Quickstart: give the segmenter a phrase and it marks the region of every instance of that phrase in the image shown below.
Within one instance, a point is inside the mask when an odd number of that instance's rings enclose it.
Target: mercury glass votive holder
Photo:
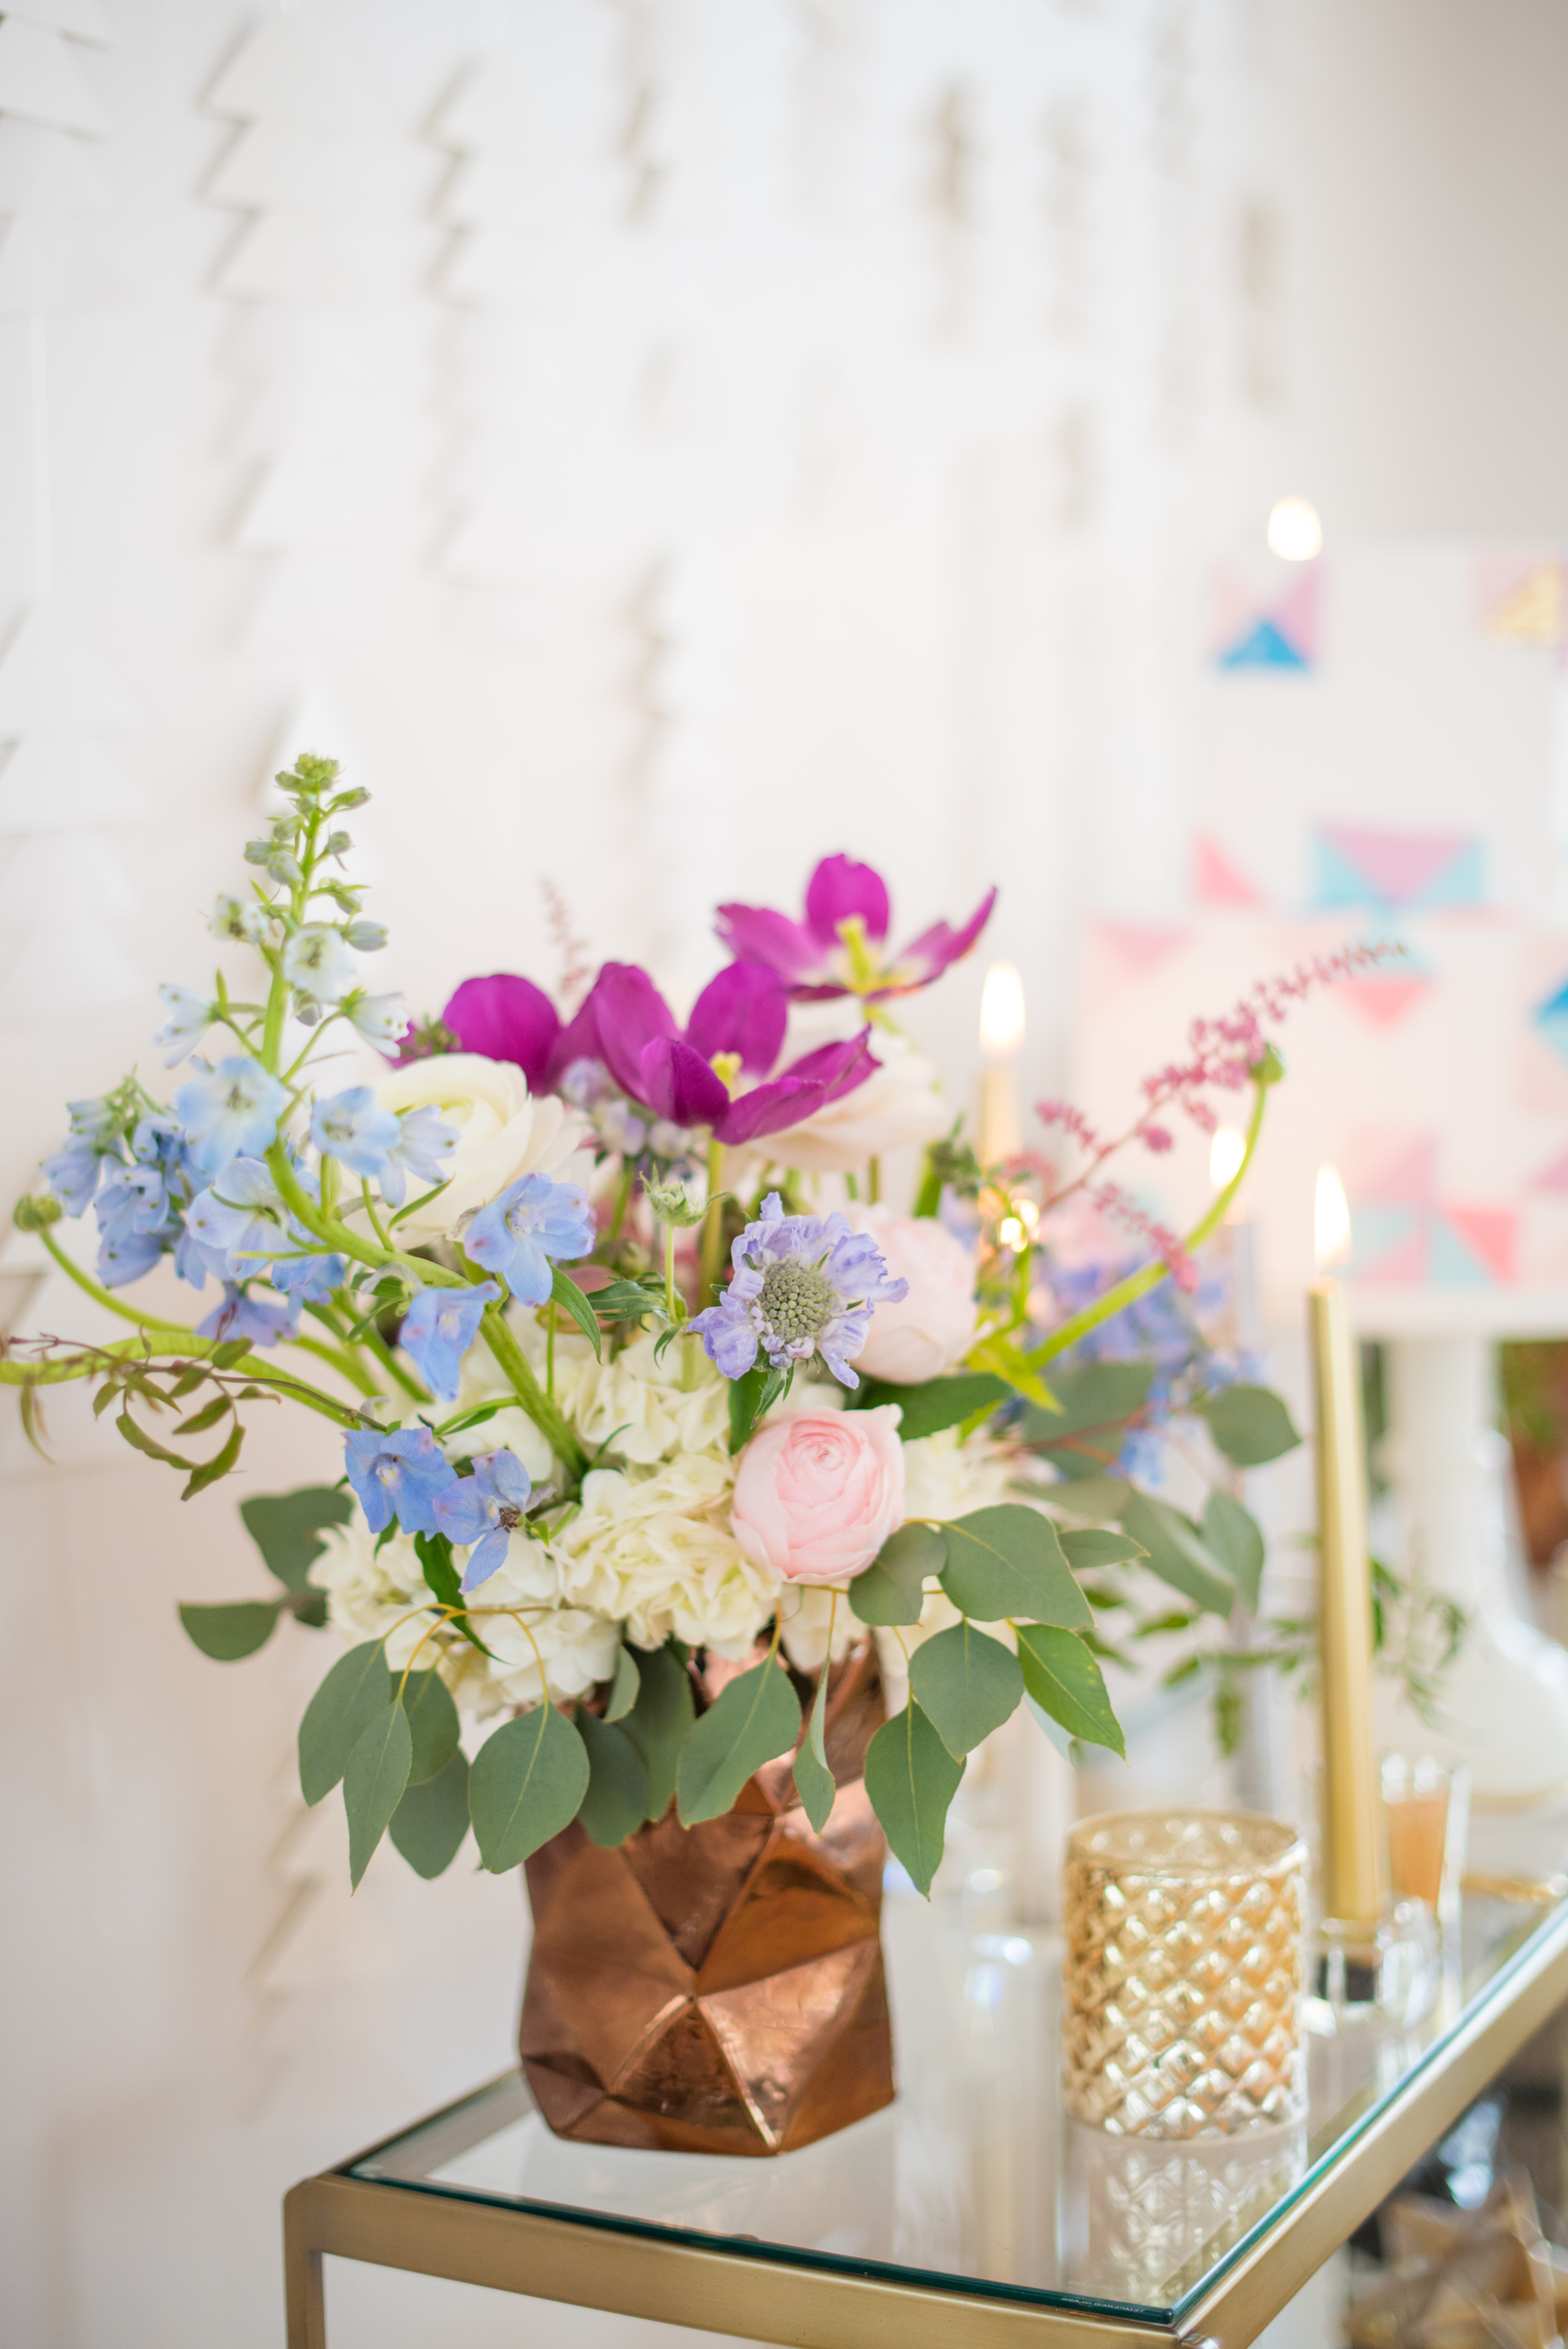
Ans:
[[[1295,1827],[1257,1814],[1172,1809],[1099,1816],[1078,1823],[1067,1845],[1063,2004],[1063,2101],[1073,2118],[1113,2134],[1159,2140],[1228,2137],[1256,2127],[1295,2124],[1305,2114],[1305,2069],[1300,2036],[1306,1850]]]

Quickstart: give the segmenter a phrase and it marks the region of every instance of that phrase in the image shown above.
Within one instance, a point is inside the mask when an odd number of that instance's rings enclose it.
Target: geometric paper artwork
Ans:
[[[1381,1139],[1362,1136],[1360,1149],[1364,1171],[1349,1184],[1355,1278],[1361,1281],[1465,1286],[1508,1281],[1516,1278],[1518,1214],[1507,1206],[1439,1200],[1435,1196],[1438,1145],[1435,1137]]]
[[[1307,565],[1284,588],[1264,598],[1247,597],[1232,578],[1222,574],[1217,584],[1221,608],[1213,663],[1221,672],[1257,671],[1307,673],[1315,667],[1317,656],[1318,584],[1315,565]]]
[[[1315,905],[1325,911],[1363,906],[1383,912],[1479,906],[1484,900],[1484,849],[1474,835],[1430,833],[1335,825],[1324,827],[1314,838]]]

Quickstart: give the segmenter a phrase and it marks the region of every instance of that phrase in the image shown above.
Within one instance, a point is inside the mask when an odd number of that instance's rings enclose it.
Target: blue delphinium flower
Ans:
[[[373,1089],[364,1084],[346,1090],[327,1101],[315,1102],[311,1114],[311,1136],[318,1151],[337,1160],[366,1180],[378,1176],[385,1167],[388,1151],[400,1141],[400,1126],[397,1113],[378,1107]]]
[[[462,1358],[473,1341],[486,1305],[502,1294],[498,1283],[490,1281],[461,1288],[416,1288],[397,1340],[438,1399],[451,1401],[458,1393]]]
[[[469,1257],[502,1279],[519,1301],[538,1306],[550,1297],[552,1282],[551,1260],[585,1256],[593,1244],[595,1228],[593,1211],[585,1193],[577,1185],[555,1183],[542,1174],[525,1175],[475,1215],[461,1238]]]
[[[96,1212],[101,1242],[98,1262],[98,1277],[111,1288],[139,1278],[181,1239],[183,1209],[191,1185],[182,1134],[173,1120],[150,1113],[139,1121],[130,1138],[131,1164],[109,1160],[97,1196]]]
[[[197,1252],[189,1267],[177,1257],[177,1271],[201,1288],[207,1268],[229,1282],[256,1277],[269,1278],[278,1289],[311,1302],[323,1303],[347,1279],[347,1260],[339,1254],[326,1253],[292,1216],[267,1164],[258,1158],[237,1158],[191,1201],[184,1216],[186,1237]],[[304,1187],[315,1190],[315,1177],[296,1168]]]
[[[407,1033],[411,1024],[405,998],[399,993],[365,994],[356,992],[347,998],[342,1007],[355,1029],[375,1045],[388,1048]]]
[[[198,1326],[198,1336],[218,1340],[245,1338],[253,1344],[269,1347],[275,1345],[280,1338],[293,1339],[297,1328],[298,1306],[253,1298],[236,1283],[225,1282],[223,1301]]]
[[[157,990],[170,1015],[153,1035],[153,1044],[164,1051],[164,1065],[170,1069],[189,1055],[213,1022],[212,1004],[190,988],[175,984],[162,984]]]
[[[457,1130],[442,1122],[438,1105],[426,1103],[400,1116],[398,1141],[389,1149],[378,1179],[383,1197],[396,1208],[404,1203],[407,1174],[426,1186],[440,1185],[448,1177],[449,1164],[459,1138]]]
[[[355,961],[339,931],[325,924],[307,924],[289,936],[282,954],[282,972],[297,991],[319,1002],[335,1002],[353,989],[356,976]]]
[[[459,1587],[466,1594],[488,1580],[505,1560],[511,1533],[519,1526],[532,1487],[527,1471],[511,1451],[504,1448],[473,1457],[473,1475],[455,1482],[438,1495],[434,1506],[440,1530],[455,1543],[469,1547],[469,1557]]]
[[[853,1389],[860,1381],[848,1363],[863,1347],[875,1305],[901,1301],[909,1292],[905,1279],[891,1278],[872,1236],[852,1232],[842,1216],[785,1216],[779,1194],[770,1194],[763,1202],[760,1216],[732,1245],[733,1278],[720,1302],[694,1317],[690,1325],[724,1376],[738,1380],[754,1366],[759,1347],[774,1370],[787,1370],[817,1355],[839,1383]]]
[[[456,1472],[439,1450],[430,1431],[423,1426],[387,1433],[376,1429],[354,1430],[346,1438],[346,1470],[372,1533],[380,1534],[396,1517],[403,1532],[434,1534],[440,1530],[433,1507],[438,1497],[458,1483]]]
[[[253,1058],[235,1054],[221,1061],[215,1069],[190,1080],[176,1092],[173,1107],[184,1128],[191,1159],[207,1174],[217,1174],[239,1155],[260,1156],[276,1138],[277,1121],[286,1098],[284,1087]]]
[[[69,1102],[70,1130],[66,1144],[42,1162],[42,1170],[52,1192],[71,1216],[82,1216],[94,1198],[106,1159],[117,1156],[119,1128],[114,1103],[101,1096]]]

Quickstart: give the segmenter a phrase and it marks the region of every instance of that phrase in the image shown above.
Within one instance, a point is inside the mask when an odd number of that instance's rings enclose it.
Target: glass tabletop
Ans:
[[[1342,2161],[1402,2085],[1433,2067],[1477,2015],[1507,2004],[1509,1981],[1568,1920],[1568,1901],[1548,1908],[1468,1894],[1436,2008],[1413,2032],[1364,2024],[1309,2041],[1310,2108],[1305,2126],[1181,2144],[1144,2142],[1083,2128],[1062,2114],[1057,2092],[1058,1941],[1049,1932],[974,1931],[960,1900],[930,1903],[891,1886],[882,1916],[901,2093],[891,2107],[799,2151],[766,2159],[626,2149],[565,2142],[548,2131],[521,2072],[511,2073],[349,2166],[347,2176],[505,2206],[580,2224],[896,2282],[1172,2323],[1326,2167]]]

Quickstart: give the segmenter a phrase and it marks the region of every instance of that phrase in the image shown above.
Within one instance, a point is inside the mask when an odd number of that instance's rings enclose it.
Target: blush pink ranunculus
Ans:
[[[859,1374],[897,1384],[918,1384],[950,1371],[976,1339],[975,1263],[974,1252],[935,1218],[893,1215],[884,1206],[852,1203],[843,1211],[852,1228],[873,1237],[892,1277],[904,1278],[908,1291],[901,1302],[876,1306],[865,1342],[854,1360]]]
[[[860,1573],[872,1562],[887,1538],[903,1521],[904,1470],[897,1404],[870,1410],[795,1416],[763,1426],[746,1447],[738,1468],[732,1508],[732,1527],[742,1551],[754,1564],[770,1568],[787,1580],[810,1584],[832,1584]]]

